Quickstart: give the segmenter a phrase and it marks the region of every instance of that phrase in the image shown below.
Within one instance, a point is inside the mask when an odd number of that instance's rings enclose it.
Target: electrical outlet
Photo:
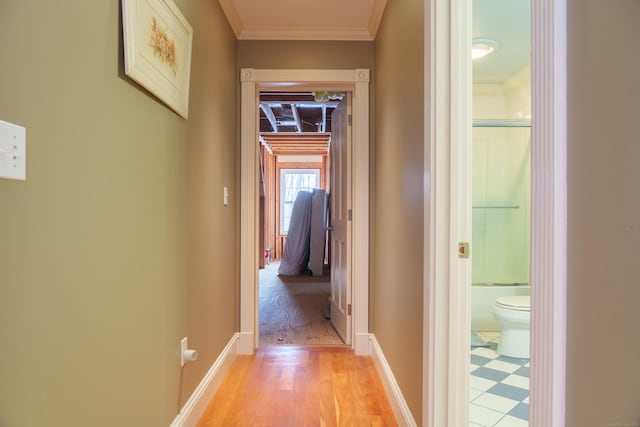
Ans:
[[[180,341],[180,367],[182,367],[185,365],[185,361],[184,357],[185,353],[188,348],[188,339],[189,338],[185,337]]]
[[[17,180],[26,180],[26,128],[6,122],[0,120],[0,178],[5,178]]]

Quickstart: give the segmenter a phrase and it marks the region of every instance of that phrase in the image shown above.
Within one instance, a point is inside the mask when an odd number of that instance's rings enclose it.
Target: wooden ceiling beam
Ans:
[[[282,132],[275,133],[265,132],[261,132],[259,136],[272,140],[288,140],[311,141],[315,140],[318,141],[329,141],[331,134],[329,133],[317,133],[319,132],[304,133],[288,132],[290,133]]]
[[[274,154],[281,155],[308,155],[312,154],[321,155],[327,155],[328,151],[330,137],[330,133],[269,133],[265,132],[260,134],[260,140],[272,150]]]
[[[324,151],[320,150],[317,151],[311,150],[302,151],[298,150],[281,150],[277,151],[274,151],[273,154],[281,156],[282,155],[324,155],[322,156],[328,155],[327,151],[325,149]]]

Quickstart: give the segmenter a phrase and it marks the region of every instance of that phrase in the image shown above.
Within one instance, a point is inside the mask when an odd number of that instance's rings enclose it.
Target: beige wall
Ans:
[[[640,57],[637,44],[640,39],[640,2],[636,0],[605,2],[597,0],[568,0],[568,76],[568,236],[567,427],[585,426],[638,425],[640,421],[640,341],[639,336],[640,278],[640,150],[638,120],[640,109]]]
[[[27,182],[0,180],[0,337],[0,425],[10,427],[33,426],[168,426],[238,325],[237,321],[237,276],[235,159],[235,41],[215,1],[202,0],[177,2],[195,30],[193,57],[190,118],[187,122],[123,75],[119,2],[8,0],[0,3],[0,119],[27,127]],[[187,334],[201,355],[198,361],[180,370],[178,355],[178,340]],[[227,209],[222,207],[222,185],[229,185],[233,203]]]
[[[421,419],[422,313],[422,226],[422,6],[420,1],[389,0],[377,43],[295,42],[240,42],[236,43],[215,1],[177,1],[195,29],[190,119],[186,122],[123,75],[118,2],[87,2],[76,0],[56,4],[32,0],[7,0],[0,5],[0,94],[0,119],[27,126],[28,181],[0,181],[0,339],[0,425],[13,427],[37,425],[61,426],[168,425],[237,327],[237,235],[236,68],[371,68],[374,72],[375,144],[372,148],[372,242],[371,324],[416,419]],[[634,42],[640,38],[640,5],[637,0],[619,0],[615,5],[595,0],[569,0],[569,249],[567,426],[640,422],[640,347],[637,330],[640,229],[639,168],[640,150],[635,123],[640,99],[640,62]],[[178,369],[177,342],[185,334],[200,352],[199,362]],[[223,186],[230,187],[232,205],[224,209],[220,200]]]
[[[415,418],[420,423],[421,415],[422,377],[423,225],[423,182],[424,172],[423,149],[423,64],[424,56],[423,33],[424,29],[423,2],[418,0],[405,1],[389,0],[376,43],[376,102],[375,129],[376,139],[373,177],[375,190],[373,205],[373,227],[371,301],[371,329],[376,336]]]
[[[343,69],[366,68],[373,69],[374,63],[374,42],[295,41],[238,41],[238,68],[276,69]]]

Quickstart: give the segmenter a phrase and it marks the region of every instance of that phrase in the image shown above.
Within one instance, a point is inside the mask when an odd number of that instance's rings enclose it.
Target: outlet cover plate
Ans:
[[[183,367],[185,364],[184,355],[186,351],[188,348],[188,339],[189,338],[185,337],[181,339],[180,344],[180,367]]]
[[[4,178],[16,180],[26,180],[26,128],[0,120],[0,178]]]

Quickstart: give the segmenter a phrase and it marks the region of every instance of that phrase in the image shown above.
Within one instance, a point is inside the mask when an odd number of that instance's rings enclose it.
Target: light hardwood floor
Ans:
[[[345,346],[315,346],[272,345],[260,347],[255,355],[237,357],[199,422],[197,427],[226,426],[296,426],[398,426],[373,363],[370,357],[356,356],[350,348]]]

